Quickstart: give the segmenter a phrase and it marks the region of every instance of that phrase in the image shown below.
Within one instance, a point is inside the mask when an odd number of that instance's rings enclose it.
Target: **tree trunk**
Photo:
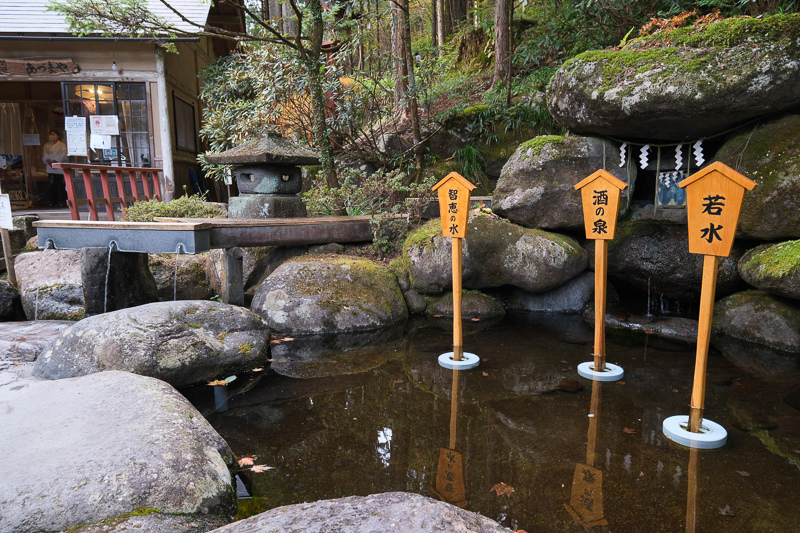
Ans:
[[[446,42],[447,33],[448,29],[446,25],[447,18],[446,7],[445,9],[446,4],[445,0],[436,0],[437,26],[437,41],[439,48],[439,56],[440,58],[444,56],[444,46]]]
[[[335,188],[339,186],[335,168],[332,142],[329,135],[327,124],[327,110],[322,81],[322,64],[320,60],[324,28],[322,8],[319,0],[310,0],[310,8],[312,19],[312,26],[310,40],[310,48],[301,51],[308,74],[309,88],[312,99],[314,122],[314,141],[320,151],[321,171],[329,188]]]
[[[508,63],[509,55],[509,16],[510,12],[509,5],[512,0],[496,0],[495,7],[495,42],[494,73],[492,83],[494,85],[503,85],[506,83],[509,65]]]
[[[392,47],[391,51],[394,86],[394,104],[397,111],[401,110],[401,101],[405,96],[408,89],[407,79],[408,73],[407,63],[405,60],[405,35],[403,10],[400,4],[403,0],[390,0],[391,12],[391,39]]]
[[[438,0],[431,0],[431,43],[432,47],[438,46],[438,17],[437,4]]]
[[[421,175],[424,162],[424,147],[422,143],[421,130],[414,67],[415,69],[415,62],[411,45],[411,37],[410,14],[409,0],[401,0],[403,9],[404,49],[405,63],[407,67],[408,77],[409,96],[407,102],[409,113],[412,123],[412,130],[414,146],[415,162],[415,171],[414,181],[417,182]]]

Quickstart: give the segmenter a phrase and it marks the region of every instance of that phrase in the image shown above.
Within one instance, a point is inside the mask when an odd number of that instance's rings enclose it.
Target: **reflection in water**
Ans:
[[[593,445],[588,442],[586,407],[592,403],[593,391],[576,382],[575,370],[593,337],[576,322],[560,329],[554,318],[537,322],[529,315],[512,315],[499,325],[470,337],[470,347],[483,356],[480,368],[457,375],[437,365],[442,345],[449,342],[449,332],[423,326],[399,343],[390,340],[391,356],[383,365],[369,360],[380,351],[353,354],[359,364],[351,365],[346,354],[325,356],[325,367],[356,370],[331,377],[296,379],[268,373],[243,393],[233,388],[226,413],[213,413],[213,401],[206,386],[192,399],[237,455],[254,455],[258,463],[276,467],[266,473],[247,473],[252,499],[239,502],[240,517],[291,503],[400,490],[435,497],[441,448],[458,452],[462,457],[465,508],[489,517],[514,530],[577,533],[585,531],[563,507],[570,499],[577,461],[602,471],[602,515],[614,533],[673,533],[686,530],[689,483],[695,484],[694,533],[729,531],[780,532],[796,531],[800,508],[800,470],[795,465],[800,451],[800,410],[779,400],[800,385],[799,373],[783,372],[779,379],[751,374],[713,352],[709,359],[707,404],[730,431],[730,444],[718,450],[702,451],[702,470],[693,475],[690,454],[659,432],[665,415],[684,408],[693,373],[694,351],[650,336],[646,364],[642,362],[645,337],[625,339],[626,345],[611,342],[616,359],[627,369],[624,383],[602,383],[602,413],[598,405]],[[490,489],[501,482],[515,489],[509,496],[499,496]],[[282,344],[283,357],[291,357],[291,341]],[[735,516],[720,514],[729,505]]]
[[[460,402],[460,370],[452,369],[451,405],[449,429],[449,441],[448,448],[440,448],[435,487],[433,489],[434,493],[442,500],[462,508],[467,504],[464,476],[464,466],[463,455],[457,450],[458,422],[458,410]]]

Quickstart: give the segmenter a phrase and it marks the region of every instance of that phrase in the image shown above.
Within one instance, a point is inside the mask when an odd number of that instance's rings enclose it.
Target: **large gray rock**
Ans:
[[[800,307],[794,302],[777,297],[763,291],[752,290],[733,294],[715,303],[712,331],[716,334],[721,334],[764,345],[787,352],[800,353]]]
[[[20,295],[24,311],[28,320],[79,320],[85,317],[83,287],[81,275],[81,252],[70,250],[47,250],[40,252],[21,253],[15,260],[15,267]]]
[[[369,533],[395,531],[422,533],[444,532],[453,533],[506,533],[510,531],[491,519],[421,495],[401,492],[390,492],[362,497],[356,496],[280,507],[218,529],[214,533],[283,533],[293,531],[308,533]]]
[[[157,285],[148,267],[148,254],[135,252],[110,252],[108,247],[87,247],[81,249],[81,274],[85,314],[91,316],[110,311],[132,307],[158,301]]]
[[[85,375],[108,370],[123,370],[164,380],[175,386],[184,386],[210,380],[256,366],[263,366],[268,355],[270,330],[260,318],[245,308],[208,301],[179,301],[154,303],[87,318],[77,323],[46,347],[37,360],[34,372],[36,376],[52,380]]]
[[[18,289],[9,282],[5,280],[0,280],[0,321],[13,320],[17,312],[17,310],[20,304],[20,295]]]
[[[122,532],[131,533],[135,532],[150,533],[207,533],[230,522],[228,518],[218,516],[178,515],[171,515],[149,511],[142,514],[127,515],[111,518],[92,524],[80,526],[70,529],[69,533],[97,533]]]
[[[159,254],[149,254],[149,267],[157,285],[158,297],[161,301],[180,300],[199,300],[210,299],[215,293],[208,282],[206,273],[208,257],[208,253],[192,255]]]
[[[465,320],[484,320],[498,318],[502,318],[505,314],[505,310],[500,301],[489,295],[476,291],[463,291],[461,305],[461,317]],[[448,292],[439,297],[431,298],[426,310],[426,314],[436,317],[445,317],[452,318],[454,314],[453,292]]]
[[[777,295],[800,300],[800,241],[796,240],[776,244],[759,246],[747,252],[740,260],[738,266],[740,274],[747,283],[757,288]]]
[[[585,52],[564,63],[550,82],[547,93],[547,105],[554,118],[562,125],[578,133],[589,133],[653,140],[694,140],[718,133],[752,118],[790,109],[800,103],[800,43],[797,39],[800,17],[793,14],[758,18],[731,18],[699,28],[686,28],[654,35],[631,43],[621,49]]]
[[[306,256],[286,262],[269,275],[256,291],[251,307],[253,311],[263,317],[275,332],[287,334],[318,334],[363,331],[385,328],[403,321],[408,317],[408,311],[396,278],[384,267],[367,260],[344,256]]]
[[[616,238],[608,244],[608,276],[616,280],[618,289],[627,286],[656,295],[664,295],[679,300],[694,301],[699,299],[702,280],[703,255],[688,253],[688,233],[685,226],[677,226],[654,221],[624,221],[618,225]],[[735,290],[740,280],[736,265],[744,250],[738,245],[734,244],[731,256],[721,259],[718,273],[716,295],[723,296]],[[593,250],[593,244],[586,247]]]
[[[750,126],[742,129],[722,146],[715,157],[759,184],[755,189],[745,194],[740,215],[737,234],[748,237],[766,240],[800,239],[800,115],[792,114],[755,127]]]
[[[169,385],[161,381],[124,372],[105,372],[85,377],[55,381],[20,381],[0,388],[0,448],[10,454],[22,454],[30,460],[5,460],[0,463],[0,531],[20,533],[63,530],[145,508],[171,514],[216,514],[231,517],[236,509],[231,472],[236,460],[225,442],[191,404]]]
[[[47,345],[75,323],[68,321],[41,321],[0,323],[0,361],[33,362]]]
[[[467,236],[463,243],[462,279],[464,288],[477,289],[510,285],[532,292],[544,292],[562,285],[582,272],[588,264],[588,254],[574,239],[553,233],[523,228],[504,220],[482,215],[470,215]],[[440,220],[435,219],[410,234],[403,248],[404,260],[408,266],[412,288],[422,294],[436,294],[451,286],[452,272],[451,264],[452,258],[451,239],[442,237]]]
[[[573,186],[603,167],[626,183],[636,180],[636,165],[631,165],[631,176],[627,174],[626,166],[619,167],[620,150],[617,143],[592,137],[558,136],[544,136],[535,138],[519,146],[503,168],[492,198],[492,210],[499,215],[519,225],[547,229],[582,229],[584,225],[580,193]],[[620,205],[623,211],[626,204],[627,192],[624,192]]]
[[[581,312],[586,304],[591,301],[594,291],[594,272],[585,272],[572,280],[553,290],[545,293],[534,294],[520,289],[515,289],[510,298],[512,307],[518,307],[533,312],[546,312],[570,314],[576,314]]]

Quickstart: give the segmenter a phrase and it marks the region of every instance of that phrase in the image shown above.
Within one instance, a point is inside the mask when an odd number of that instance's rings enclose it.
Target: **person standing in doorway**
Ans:
[[[51,165],[58,162],[63,162],[67,160],[67,146],[61,140],[61,136],[59,132],[55,130],[49,130],[49,142],[45,143],[43,153],[43,160],[47,167],[47,171],[49,180],[48,196],[49,206],[66,206],[66,190],[64,176],[64,171],[60,168],[53,168]]]

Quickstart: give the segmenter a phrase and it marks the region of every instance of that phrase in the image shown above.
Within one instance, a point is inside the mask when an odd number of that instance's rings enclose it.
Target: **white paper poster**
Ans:
[[[22,134],[22,139],[23,145],[28,146],[40,146],[40,139],[38,134]]]
[[[111,136],[107,135],[91,133],[90,138],[90,147],[94,149],[108,149],[112,148]]]
[[[70,156],[88,156],[87,145],[86,129],[76,130],[66,129],[66,134],[68,154]]]
[[[114,115],[90,115],[90,132],[94,135],[119,135],[119,131],[118,116]]]
[[[12,215],[10,198],[8,194],[0,194],[0,228],[13,229],[13,222]]]
[[[86,131],[86,117],[71,116],[73,117],[65,117],[65,131],[81,130]]]

